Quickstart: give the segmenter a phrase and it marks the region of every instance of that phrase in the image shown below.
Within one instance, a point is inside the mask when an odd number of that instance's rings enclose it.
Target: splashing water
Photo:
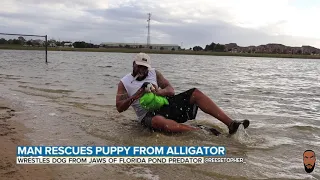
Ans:
[[[235,139],[239,141],[241,144],[245,144],[252,143],[254,141],[252,137],[249,137],[251,136],[247,133],[246,129],[244,129],[243,125],[240,125],[236,134],[234,135],[233,135]]]

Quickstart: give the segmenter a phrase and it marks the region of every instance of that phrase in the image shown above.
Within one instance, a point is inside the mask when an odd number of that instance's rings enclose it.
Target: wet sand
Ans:
[[[0,160],[0,175],[1,179],[8,179],[6,180],[15,179],[44,179],[48,180],[53,179],[54,175],[52,168],[48,166],[44,165],[20,165],[16,164],[16,146],[21,145],[31,145],[27,138],[23,135],[29,131],[23,124],[17,121],[20,116],[15,114],[16,111],[20,111],[23,109],[13,108],[9,102],[5,100],[0,98]]]
[[[84,165],[22,165],[16,164],[16,146],[31,146],[40,145],[32,143],[32,139],[28,138],[26,134],[35,133],[36,129],[32,129],[28,128],[24,125],[25,117],[28,112],[24,109],[15,105],[7,99],[0,97],[0,170],[0,179],[11,180],[50,180],[73,179],[84,179],[88,180],[109,179],[129,179],[139,179],[144,178],[141,176],[133,176],[140,170],[138,166],[133,172],[127,172],[122,170],[123,167],[132,167],[135,165],[125,165],[121,166],[117,165],[96,165],[92,166]]]

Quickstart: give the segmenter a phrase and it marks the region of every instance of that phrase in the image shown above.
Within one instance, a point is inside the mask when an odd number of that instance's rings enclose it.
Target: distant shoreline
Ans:
[[[320,59],[320,55],[308,55],[286,54],[273,54],[251,53],[242,53],[220,52],[199,51],[185,50],[175,50],[177,51],[161,50],[142,49],[138,48],[137,49],[121,48],[71,48],[65,47],[61,48],[53,47],[48,47],[48,51],[68,51],[89,52],[109,52],[130,53],[134,53],[143,52],[151,54],[171,54],[192,55],[202,55],[223,56],[230,56],[251,57],[260,57],[281,58],[291,58],[312,59]],[[7,50],[45,50],[45,47],[37,47],[15,46],[6,46],[0,45],[0,49]]]

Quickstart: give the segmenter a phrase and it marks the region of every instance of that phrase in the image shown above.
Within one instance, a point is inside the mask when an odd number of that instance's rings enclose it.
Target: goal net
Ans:
[[[0,33],[0,49],[20,50],[31,50],[29,49],[36,50],[43,50],[45,53],[45,57],[44,55],[45,61],[46,63],[47,61],[47,48],[48,46],[47,35],[40,35],[20,34],[16,34],[4,33]]]

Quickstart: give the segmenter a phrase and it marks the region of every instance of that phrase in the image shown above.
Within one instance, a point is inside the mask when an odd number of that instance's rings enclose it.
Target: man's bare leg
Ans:
[[[157,115],[152,118],[152,126],[155,130],[156,129],[168,132],[182,132],[198,130],[201,128],[198,128],[190,126],[183,124],[178,123],[175,121],[170,119],[166,119],[165,117]]]
[[[195,89],[191,97],[190,102],[192,104],[197,104],[202,111],[206,113],[211,115],[219,120],[228,126],[234,121],[224,113],[210,98],[197,89]]]
[[[197,89],[195,89],[190,100],[190,103],[194,104],[194,103],[198,105],[201,110],[206,113],[209,114],[218,119],[226,125],[227,125],[229,129],[229,133],[232,134],[236,132],[238,128],[238,127],[241,123],[233,120],[224,113],[212,100],[200,91]],[[201,128],[198,128],[178,123],[176,121],[169,119],[167,119],[162,116],[157,115],[159,116],[154,116],[152,119],[152,127],[156,129],[162,130],[168,132],[182,132],[189,131],[198,130]],[[243,123],[245,127],[245,128],[249,126],[249,121],[247,120]]]
[[[194,103],[198,105],[201,110],[206,113],[211,115],[216,118],[222,122],[226,125],[227,125],[229,129],[229,133],[232,134],[236,132],[238,128],[238,126],[242,123],[233,120],[224,113],[210,98],[197,89],[195,89],[190,99],[190,103],[194,104]],[[243,123],[245,128],[247,128],[249,125],[249,121],[245,119]]]

